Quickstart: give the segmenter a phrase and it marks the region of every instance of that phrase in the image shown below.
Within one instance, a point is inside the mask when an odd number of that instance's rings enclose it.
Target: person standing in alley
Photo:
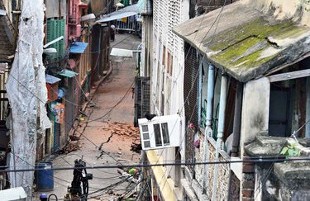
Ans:
[[[115,25],[111,25],[110,30],[110,37],[113,42],[115,39]]]

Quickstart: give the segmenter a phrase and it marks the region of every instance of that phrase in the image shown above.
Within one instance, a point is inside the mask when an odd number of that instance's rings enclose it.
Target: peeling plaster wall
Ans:
[[[242,146],[244,142],[245,144],[255,139],[255,136],[261,133],[268,132],[269,112],[270,86],[270,83],[268,79],[264,77],[260,79],[251,81],[245,84],[244,88],[243,103],[242,107],[241,128],[241,140],[240,145]],[[243,147],[241,150],[243,151]]]

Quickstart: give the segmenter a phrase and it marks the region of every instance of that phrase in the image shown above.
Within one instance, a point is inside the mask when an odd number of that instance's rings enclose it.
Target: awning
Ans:
[[[72,78],[76,76],[77,75],[79,74],[75,72],[67,69],[63,69],[63,70],[58,72],[58,74],[65,77]]]
[[[120,19],[131,16],[138,14],[135,12],[124,12],[126,13],[121,13],[110,15],[106,17],[104,17],[104,18],[97,21],[99,23],[101,23],[115,20]]]
[[[142,4],[136,3],[138,4],[136,4],[129,6],[123,8],[111,13],[107,15],[102,16],[98,21],[96,21],[97,23],[101,23],[115,20],[131,16],[138,15],[136,14],[140,13],[141,8],[140,8]]]
[[[50,84],[54,84],[62,80],[54,76],[47,74],[45,75],[46,81],[46,83]]]
[[[89,43],[79,42],[73,42],[70,46],[70,50],[69,48],[70,53],[77,54],[85,53],[84,52],[85,50],[88,44]]]
[[[216,67],[220,68],[238,80],[244,82],[261,76],[267,73],[272,69],[277,69],[281,66],[291,64],[302,57],[310,53],[310,31],[309,27],[300,25],[292,19],[286,19],[280,20],[273,16],[272,11],[264,13],[253,7],[253,5],[238,1],[232,4],[228,5],[223,9],[218,9],[201,16],[194,18],[183,23],[174,28],[175,33],[201,52],[209,62],[213,63]],[[217,19],[219,21],[214,23]]]

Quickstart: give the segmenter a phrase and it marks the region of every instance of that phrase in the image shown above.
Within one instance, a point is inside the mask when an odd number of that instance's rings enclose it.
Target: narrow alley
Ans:
[[[310,0],[181,0],[0,0],[0,196],[0,201],[200,201],[260,200],[291,201],[310,200]]]
[[[116,165],[135,163],[139,163],[139,154],[131,151],[130,150],[132,142],[139,141],[138,129],[133,126],[134,101],[132,89],[134,85],[134,81],[136,64],[135,57],[131,58],[111,57],[111,72],[105,78],[99,86],[93,86],[92,89],[93,96],[86,109],[79,117],[79,124],[74,135],[71,139],[72,140],[63,153],[56,157],[52,162],[54,167],[73,167],[75,159],[81,159],[86,162],[87,166]],[[111,200],[124,194],[132,185],[122,179],[116,169],[94,169],[87,172],[93,174],[93,179],[89,181],[89,196],[88,200]],[[61,171],[54,171],[54,191],[45,193],[50,194],[56,194],[59,199],[63,199],[67,192],[67,187],[70,186],[73,178],[73,170]],[[115,41],[111,43],[111,47],[135,50],[140,43],[140,39],[136,36],[131,34],[117,34]],[[40,195],[41,191],[36,196]]]

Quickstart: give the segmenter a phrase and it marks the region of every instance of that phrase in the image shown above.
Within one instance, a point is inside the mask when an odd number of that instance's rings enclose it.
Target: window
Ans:
[[[169,136],[168,125],[167,123],[163,123],[161,124],[155,124],[153,125],[154,129],[154,133],[155,137],[156,147],[161,146],[165,146],[170,144]]]
[[[165,66],[166,66],[166,48],[163,44],[163,50],[162,54],[163,52],[162,59],[162,65]]]
[[[142,131],[143,139],[142,137],[143,141],[144,147],[149,148],[150,146],[150,139],[149,135],[148,126],[144,125],[142,127]]]
[[[138,119],[141,139],[142,145],[143,150],[154,149],[156,149],[168,147],[178,147],[180,143],[180,128],[181,124],[180,119],[178,115],[169,115],[165,116],[161,116],[155,117],[151,120],[148,120],[144,118],[142,119]]]
[[[168,56],[167,57],[167,64],[166,69],[167,67],[167,73],[171,76],[172,76],[173,62],[173,55],[169,53],[171,52],[167,52]]]

